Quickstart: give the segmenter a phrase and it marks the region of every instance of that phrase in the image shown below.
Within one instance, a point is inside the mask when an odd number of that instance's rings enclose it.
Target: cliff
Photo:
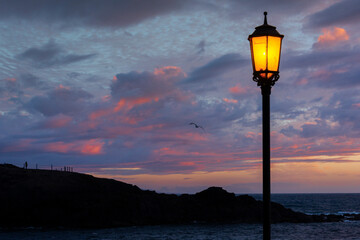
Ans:
[[[237,196],[218,187],[212,187],[193,195],[187,194],[180,195],[168,194],[160,194],[153,191],[144,191],[136,186],[109,179],[97,178],[90,175],[71,172],[52,171],[48,170],[23,169],[7,164],[1,164],[0,169],[0,227],[24,227],[28,226],[81,228],[112,227],[138,225],[169,224],[179,224],[199,222],[204,223],[258,223],[262,221],[262,203],[247,195]],[[323,219],[290,210],[277,203],[272,203],[272,222],[305,222],[322,221]]]

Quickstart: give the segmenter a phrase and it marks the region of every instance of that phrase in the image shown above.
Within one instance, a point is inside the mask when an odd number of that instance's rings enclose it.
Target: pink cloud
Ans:
[[[129,110],[138,105],[142,105],[153,101],[156,102],[160,101],[159,100],[159,97],[155,97],[140,97],[133,99],[120,99],[114,109],[115,113],[116,112],[123,109],[128,110]]]
[[[331,27],[327,28],[323,28],[322,30],[323,34],[319,36],[317,42],[313,45],[318,48],[323,48],[330,47],[334,46],[338,44],[349,40],[349,36],[346,30],[342,28],[336,27]]]
[[[247,132],[245,135],[246,138],[251,139],[255,141],[259,141],[258,142],[261,140],[262,136],[262,135],[261,133],[257,133],[253,132],[249,131],[251,132]]]
[[[187,77],[187,74],[184,72],[183,72],[181,68],[176,66],[164,66],[166,67],[157,68],[154,70],[154,74],[158,76],[164,76],[166,78],[171,78],[180,76],[185,77]]]
[[[95,155],[103,153],[103,148],[104,142],[100,141],[96,139],[93,139],[86,141],[84,145],[82,146],[81,147],[81,153],[85,154],[86,155]]]
[[[66,153],[79,153],[85,155],[95,155],[102,154],[103,152],[103,147],[104,143],[102,140],[94,139],[89,139],[91,140],[79,141],[78,141],[67,143],[61,141],[49,143],[44,145],[44,150],[49,152]]]
[[[238,103],[238,100],[232,99],[223,98],[224,101],[228,103],[234,103],[232,104]]]
[[[231,87],[229,88],[229,92],[232,94],[237,95],[241,95],[247,93],[248,89],[245,88],[240,86],[240,84],[235,85],[237,86]]]
[[[103,105],[102,107],[91,112],[88,116],[89,121],[82,124],[84,126],[88,126],[94,128],[100,124],[99,119],[126,123],[129,124],[136,124],[140,121],[144,121],[144,117],[141,118],[142,114],[136,117],[132,116],[129,116],[129,111],[136,107],[146,104],[156,103],[160,101],[166,101],[171,96],[171,100],[180,101],[188,99],[188,96],[175,85],[175,82],[186,77],[186,73],[183,72],[181,68],[174,66],[164,66],[166,67],[157,68],[152,72],[132,72],[124,74],[119,74],[113,77],[112,82],[112,99],[108,94],[102,98]],[[151,104],[146,112],[150,113],[153,109]]]
[[[192,97],[187,93],[180,89],[176,82],[187,76],[180,67],[172,66],[164,66],[166,67],[157,68],[152,72],[132,72],[123,74],[119,74],[113,77],[111,89],[111,96],[106,96],[102,98],[102,103],[98,108],[91,111],[88,115],[86,119],[78,123],[76,129],[73,129],[73,132],[85,132],[89,130],[95,130],[102,127],[102,133],[105,136],[113,137],[117,134],[124,135],[132,134],[136,131],[147,131],[157,124],[147,125],[143,122],[153,115],[155,111],[160,111],[165,106],[166,102],[178,102],[187,101]],[[140,122],[144,126],[138,126]]]
[[[193,162],[180,162],[179,165],[182,166],[194,166],[197,165]]]
[[[299,86],[306,85],[308,84],[308,79],[304,78],[300,78],[302,79],[297,80],[295,84]]]
[[[104,116],[108,115],[112,113],[111,109],[107,108],[108,109],[100,109],[96,110],[89,114],[89,118],[90,120],[94,120],[98,118],[100,118]]]

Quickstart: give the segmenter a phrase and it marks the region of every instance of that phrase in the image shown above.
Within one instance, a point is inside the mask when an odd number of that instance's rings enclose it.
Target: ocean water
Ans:
[[[279,203],[292,210],[301,212],[309,214],[342,214],[349,213],[360,214],[360,194],[271,194],[271,201]],[[253,197],[258,200],[262,200],[262,194],[252,194]]]
[[[8,231],[0,230],[0,240],[37,240],[41,239],[68,240],[176,240],[217,240],[262,239],[262,224],[219,224],[215,225],[203,224],[185,225],[150,226],[87,230],[58,230],[24,229],[16,231]],[[334,213],[339,214],[360,212],[360,194],[272,194],[272,200],[294,210],[311,214],[329,214]],[[311,223],[305,224],[283,223],[272,225],[272,239],[314,239],[318,240],[325,239],[360,239],[360,221],[344,221],[346,222],[328,223]],[[261,195],[252,195],[257,199],[261,199]]]

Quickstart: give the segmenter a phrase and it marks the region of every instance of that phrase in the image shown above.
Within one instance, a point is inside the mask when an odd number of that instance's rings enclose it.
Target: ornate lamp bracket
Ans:
[[[278,72],[268,71],[260,71],[258,72],[254,72],[253,75],[253,81],[257,83],[257,86],[260,86],[262,90],[262,93],[264,93],[264,91],[268,92],[269,95],[271,92],[271,87],[275,85],[275,84],[278,80],[280,76]],[[261,74],[265,74],[268,73],[272,73],[272,76],[268,79],[261,76]]]

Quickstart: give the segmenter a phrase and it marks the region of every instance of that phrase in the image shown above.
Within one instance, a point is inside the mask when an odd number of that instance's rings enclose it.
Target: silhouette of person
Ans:
[[[25,163],[25,169],[27,169],[28,165],[27,160]]]

